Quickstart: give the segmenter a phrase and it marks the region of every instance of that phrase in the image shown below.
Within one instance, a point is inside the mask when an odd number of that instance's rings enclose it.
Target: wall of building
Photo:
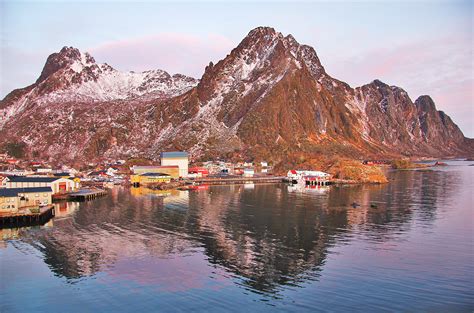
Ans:
[[[137,184],[142,185],[157,183],[161,183],[165,182],[166,183],[170,182],[171,178],[172,177],[165,177],[167,176],[160,177],[156,176],[156,177],[147,176],[135,175],[131,175],[130,180],[133,185]]]
[[[16,197],[0,197],[0,212],[6,213],[7,212],[17,212],[18,210],[18,198]]]
[[[53,193],[54,194],[62,192],[60,188],[61,184],[66,184],[66,192],[70,192],[78,190],[75,182],[69,179],[61,178],[51,183],[51,186]]]
[[[133,170],[134,174],[138,175],[148,173],[162,173],[170,175],[173,179],[179,178],[180,172],[180,171],[179,167],[158,166],[149,166],[145,167],[135,167]]]
[[[161,165],[164,166],[178,166],[179,168],[179,176],[182,177],[187,177],[188,173],[188,166],[189,162],[187,157],[172,157],[174,158],[166,157],[162,157],[161,160]]]
[[[6,185],[7,188],[23,188],[42,187],[47,187],[51,186],[51,183],[43,182],[7,182]]]
[[[22,207],[37,206],[41,204],[43,205],[47,205],[52,204],[52,196],[51,192],[30,192],[26,193],[19,193],[19,205],[20,209]],[[22,196],[26,200],[20,200]]]

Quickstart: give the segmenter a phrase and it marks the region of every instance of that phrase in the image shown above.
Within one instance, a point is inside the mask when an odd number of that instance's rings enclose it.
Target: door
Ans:
[[[64,193],[62,192],[66,192],[67,188],[67,183],[63,182],[65,183],[59,183],[59,192]]]

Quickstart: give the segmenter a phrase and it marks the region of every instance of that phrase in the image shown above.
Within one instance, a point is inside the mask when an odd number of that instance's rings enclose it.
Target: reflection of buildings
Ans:
[[[321,196],[313,191],[296,192],[284,185],[255,185],[253,189],[248,189],[243,185],[215,186],[203,191],[155,191],[143,188],[128,189],[124,188],[114,190],[111,196],[94,201],[81,203],[80,210],[75,210],[74,219],[68,219],[38,237],[30,238],[30,242],[45,254],[45,260],[58,275],[73,278],[93,274],[113,266],[119,260],[134,265],[134,260],[142,256],[167,257],[198,247],[203,250],[210,263],[221,265],[225,270],[241,277],[244,284],[254,290],[272,293],[278,292],[279,286],[291,283],[297,285],[308,279],[316,279],[324,265],[329,249],[341,240],[347,243],[350,232],[362,230],[359,237],[366,236],[375,241],[382,242],[399,235],[408,229],[413,218],[434,219],[439,195],[454,196],[442,189],[449,181],[435,173],[406,172],[396,174],[396,183],[345,187],[333,186]],[[360,203],[360,207],[354,208],[350,205],[354,202]],[[375,202],[377,207],[369,206]],[[442,180],[435,184],[431,182]]]
[[[330,188],[329,186],[325,186],[311,185],[309,186],[301,184],[294,184],[288,186],[288,191],[293,192],[300,192],[320,194],[325,194],[329,192]]]
[[[21,229],[19,228],[2,228],[4,229],[0,229],[0,236],[2,240],[0,242],[2,248],[5,248],[6,246],[5,240],[18,239],[20,238],[20,233]]]
[[[69,217],[80,207],[80,203],[78,202],[71,202],[61,201],[63,202],[54,203],[55,211],[55,219],[65,217]]]

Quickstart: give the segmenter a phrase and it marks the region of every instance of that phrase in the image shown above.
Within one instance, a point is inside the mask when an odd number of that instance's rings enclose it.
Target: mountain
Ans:
[[[284,36],[270,27],[258,27],[250,32],[235,49],[217,64],[209,63],[200,81],[179,74],[171,76],[159,70],[136,73],[119,72],[106,64],[97,64],[90,55],[73,48],[65,48],[49,57],[39,78],[33,85],[13,91],[0,102],[0,133],[3,143],[23,143],[27,155],[65,162],[75,162],[112,157],[144,156],[156,158],[160,151],[172,149],[189,150],[196,159],[219,156],[264,159],[280,162],[295,157],[301,158],[340,155],[352,157],[441,156],[473,155],[474,146],[445,113],[438,111],[430,96],[421,96],[414,103],[403,89],[375,80],[369,84],[355,88],[330,76],[325,70],[313,48],[299,43],[290,35]]]

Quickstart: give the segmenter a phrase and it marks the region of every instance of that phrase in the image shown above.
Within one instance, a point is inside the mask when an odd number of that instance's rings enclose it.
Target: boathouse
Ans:
[[[306,176],[311,177],[316,177],[329,179],[331,175],[327,173],[321,171],[303,170],[290,170],[289,172],[288,170],[287,177],[290,179],[298,179]]]
[[[80,186],[79,180],[70,179],[70,178],[39,176],[7,176],[5,184],[6,188],[23,188],[46,187],[50,187],[53,194],[63,193],[76,191]]]
[[[188,171],[189,157],[187,152],[177,151],[173,151],[175,152],[162,152],[160,156],[162,166],[178,166],[179,168],[179,177],[187,177],[188,175]]]

